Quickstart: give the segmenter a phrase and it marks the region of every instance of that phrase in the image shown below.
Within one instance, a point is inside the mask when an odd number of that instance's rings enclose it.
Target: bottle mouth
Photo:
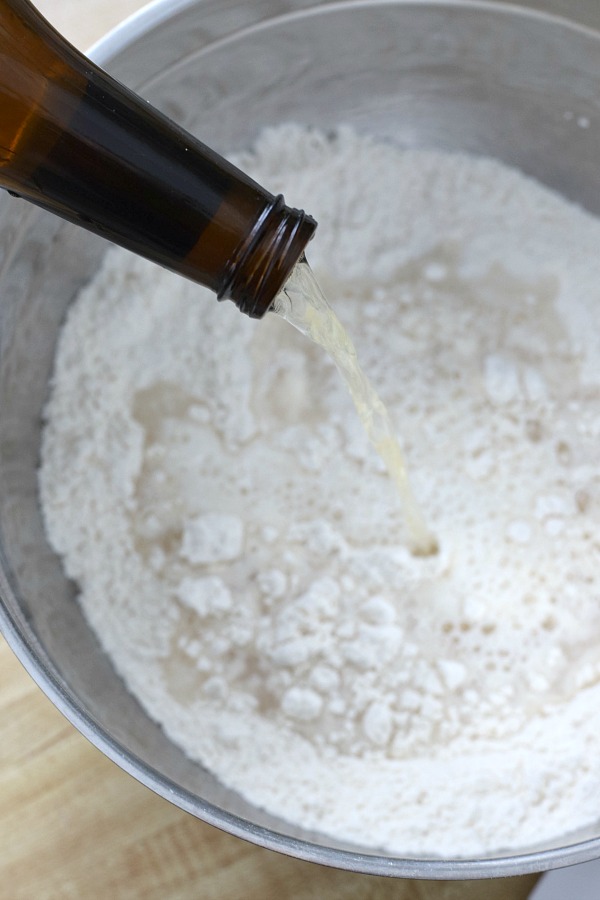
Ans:
[[[303,211],[285,206],[283,195],[277,195],[263,209],[250,232],[227,264],[217,296],[219,300],[231,299],[242,312],[253,318],[262,318],[271,307],[275,299],[285,284],[292,270],[301,257],[317,226],[317,222]]]

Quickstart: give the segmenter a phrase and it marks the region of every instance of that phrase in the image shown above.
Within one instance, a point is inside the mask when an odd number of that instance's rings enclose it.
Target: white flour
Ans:
[[[198,288],[115,249],[70,312],[60,343],[44,439],[40,483],[48,533],[70,576],[79,582],[84,612],[131,691],[177,744],[251,801],[289,820],[346,839],[406,854],[473,854],[545,841],[598,819],[600,783],[600,223],[529,180],[493,162],[430,152],[404,152],[344,130],[332,139],[294,126],[267,132],[240,164],[267,186],[314,213],[321,223],[309,257],[398,428],[416,494],[442,544],[437,557],[415,559],[407,552],[397,497],[359,424],[340,379],[326,356],[276,316],[254,323]]]

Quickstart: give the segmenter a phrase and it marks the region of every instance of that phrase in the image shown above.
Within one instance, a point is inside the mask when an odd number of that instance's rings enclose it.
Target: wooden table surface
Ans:
[[[28,676],[2,639],[0,641],[0,900],[201,900],[425,900],[525,900],[535,882],[535,876],[488,882],[411,882],[356,875],[297,861],[247,844],[194,819],[143,787],[95,749],[61,716]],[[66,36],[82,50],[141,5],[140,0],[37,0],[38,9]]]
[[[0,648],[0,900],[262,900],[481,900],[525,900],[536,877],[467,883],[398,881],[337,871],[282,856],[251,845],[194,819],[136,782],[79,735],[35,685],[3,641]]]

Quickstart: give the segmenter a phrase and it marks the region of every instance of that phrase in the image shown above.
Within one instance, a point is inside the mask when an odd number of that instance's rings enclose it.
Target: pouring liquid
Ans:
[[[327,301],[307,261],[304,257],[294,268],[285,286],[276,299],[271,309],[324,349],[333,360],[347,387],[367,436],[385,464],[388,472],[398,491],[408,531],[411,553],[420,556],[434,555],[438,550],[438,542],[428,527],[421,509],[412,491],[403,454],[395,435],[388,411],[372,384],[360,366],[355,347],[346,330]]]

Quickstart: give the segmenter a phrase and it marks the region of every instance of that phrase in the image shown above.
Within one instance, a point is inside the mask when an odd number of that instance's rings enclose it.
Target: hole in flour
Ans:
[[[538,443],[542,440],[543,434],[542,424],[536,420],[528,420],[525,425],[525,432],[528,439],[533,443]]]
[[[578,490],[575,494],[575,503],[578,511],[582,513],[587,511],[589,507],[591,499],[589,493],[584,490]]]
[[[572,460],[572,452],[571,447],[566,441],[558,441],[555,447],[555,451],[557,459],[562,465],[569,465]]]

